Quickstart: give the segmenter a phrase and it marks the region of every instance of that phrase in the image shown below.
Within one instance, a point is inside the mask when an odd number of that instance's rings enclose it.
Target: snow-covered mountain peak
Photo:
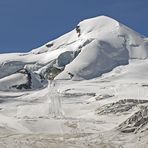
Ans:
[[[46,148],[53,147],[59,148],[80,147],[84,148],[91,147],[104,147],[125,148],[148,147],[148,78],[148,38],[143,37],[138,33],[113,19],[105,16],[102,16],[81,21],[74,30],[42,46],[27,53],[22,53],[0,54],[0,144],[0,148],[28,148],[42,147]],[[72,81],[70,80],[86,80],[84,81]]]
[[[104,16],[100,16],[100,17],[93,18],[85,20],[79,23],[76,28],[76,32],[71,32],[71,34],[69,38],[67,39],[71,39],[71,36],[73,40],[75,40],[74,46],[72,48],[76,48],[81,47],[81,52],[75,60],[68,65],[66,67],[64,71],[57,77],[62,79],[69,76],[66,71],[68,71],[74,74],[76,78],[77,79],[81,78],[88,79],[93,78],[111,70],[112,69],[117,66],[120,65],[128,64],[129,59],[144,59],[148,57],[148,50],[147,41],[138,33],[134,31],[128,27],[109,17]],[[77,38],[73,35],[77,33]],[[82,42],[84,42],[83,46]]]
[[[98,33],[103,30],[105,30],[103,31],[113,30],[117,27],[119,26],[119,22],[109,17],[105,16],[100,16],[98,17],[92,18],[81,21],[78,25],[79,26],[80,26],[82,33],[82,34],[93,32],[98,32]],[[103,29],[108,29],[106,30]]]
[[[82,47],[83,43],[88,42],[90,42],[87,40],[91,40],[94,39],[102,42],[102,41],[110,44],[116,48],[120,49],[122,45],[123,46],[127,46],[126,47],[129,53],[129,57],[132,58],[141,58],[143,59],[147,57],[147,51],[145,51],[145,45],[147,41],[144,41],[144,38],[138,33],[134,31],[128,27],[109,17],[105,16],[101,16],[97,17],[84,20],[79,23],[78,24],[75,29],[68,33],[54,40],[49,42],[45,45],[37,49],[32,50],[32,53],[39,54],[37,53],[50,52],[55,50],[59,50],[59,54],[63,49],[66,50],[77,50],[78,47]],[[47,54],[47,59],[49,59]]]
[[[56,79],[71,79],[75,80],[86,79],[90,79],[101,76],[102,74],[110,71],[114,68],[120,65],[124,65],[128,64],[130,59],[146,59],[148,56],[148,39],[143,37],[139,34],[128,27],[109,17],[105,16],[100,16],[98,17],[92,18],[84,20],[79,23],[78,24],[75,29],[54,40],[49,42],[41,47],[34,49],[28,53],[22,54],[0,54],[0,61],[1,62],[0,69],[1,70],[0,77],[0,81],[6,84],[7,79],[5,78],[11,75],[16,73],[20,73],[24,68],[27,73],[36,73],[35,75],[31,74],[33,80],[36,74],[40,76],[36,79],[38,84],[43,81],[39,78],[52,79],[56,77]],[[14,75],[13,75],[13,83],[15,80]],[[9,82],[10,80],[12,77],[9,77]],[[25,74],[25,78],[28,76]],[[28,69],[25,68],[28,67]]]
[[[109,17],[105,16],[100,16],[98,17],[87,19],[84,20],[79,23],[78,24],[75,29],[68,33],[67,33],[60,37],[54,40],[49,42],[45,45],[42,45],[44,46],[38,48],[31,51],[33,53],[39,53],[51,51],[58,49],[62,47],[62,48],[66,45],[68,45],[74,42],[79,41],[83,42],[83,41],[88,39],[90,38],[94,38],[98,39],[100,35],[100,32],[102,35],[102,33],[104,34],[108,32],[111,32],[119,28],[119,22]]]

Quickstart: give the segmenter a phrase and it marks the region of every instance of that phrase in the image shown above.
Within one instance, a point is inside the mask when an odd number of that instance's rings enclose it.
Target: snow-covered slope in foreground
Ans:
[[[129,59],[146,59],[148,56],[148,40],[136,32],[125,26],[113,19],[105,16],[102,16],[94,18],[88,19],[80,22],[74,30],[46,44],[39,48],[35,49],[28,53],[20,54],[21,53],[9,54],[0,54],[0,79],[4,78],[6,84],[12,78],[14,83],[14,77],[8,77],[23,70],[28,72],[36,73],[32,79],[38,79],[39,84],[43,82],[41,78],[51,78],[56,77],[56,79],[71,79],[76,80],[85,79],[89,79],[97,77],[104,73],[111,71],[114,68],[120,65],[128,64]],[[37,84],[35,88],[39,88],[45,85],[41,84],[38,86]],[[11,85],[6,88],[15,88]],[[0,84],[4,80],[0,80]]]
[[[147,78],[148,68],[148,59],[146,60],[135,60],[129,61],[130,64],[123,66],[119,66],[112,71],[92,80],[74,81],[57,80],[54,88],[49,85],[46,88],[32,91],[15,92],[8,91],[7,93],[0,91],[0,148],[36,148],[40,147],[49,148],[90,148],[120,148],[118,147],[127,148],[148,148],[148,98],[148,82]],[[54,116],[61,110],[63,116]]]

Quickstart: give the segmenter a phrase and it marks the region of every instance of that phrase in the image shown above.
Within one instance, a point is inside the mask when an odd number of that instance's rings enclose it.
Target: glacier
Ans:
[[[38,48],[26,53],[18,53],[0,54],[0,148],[32,148],[43,147],[47,148],[51,147],[62,148],[79,147],[83,148],[113,147],[117,148],[121,147],[125,148],[148,147],[148,115],[148,78],[148,39],[125,25],[107,16],[98,16],[98,17],[87,19],[80,22],[73,30],[54,40],[49,42]]]
[[[101,75],[110,71],[116,67],[122,65],[127,65],[130,59],[140,59],[142,60],[148,58],[148,40],[144,37],[139,34],[126,26],[111,18],[106,16],[99,16],[99,17],[88,19],[83,21],[79,23],[75,29],[68,33],[42,46],[27,53],[1,54],[0,57],[1,64],[0,67],[0,77],[3,83],[7,83],[7,76],[13,75],[26,67],[36,75],[39,75],[37,81],[41,82],[37,88],[45,86],[46,83],[42,84],[42,78],[46,79],[49,78],[51,74],[56,79],[66,79],[79,80],[90,79],[95,78]],[[10,80],[9,76],[8,80]],[[12,88],[12,86],[9,87]]]

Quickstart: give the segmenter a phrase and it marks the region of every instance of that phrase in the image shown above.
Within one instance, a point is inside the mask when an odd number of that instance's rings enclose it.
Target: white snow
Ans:
[[[112,113],[108,114],[97,114],[97,110],[106,105],[126,99],[144,100],[148,100],[148,81],[147,77],[148,73],[148,39],[141,36],[141,35],[113,19],[105,16],[102,16],[81,21],[78,25],[80,32],[74,30],[30,52],[26,53],[0,54],[0,141],[0,148],[35,147],[54,147],[58,148],[63,147],[121,147],[125,148],[130,147],[148,147],[147,140],[147,130],[148,125],[142,127],[143,132],[123,134],[118,130],[118,126],[136,112],[147,103],[141,104],[137,104],[129,110],[125,112]],[[50,84],[54,82],[48,82],[48,86],[42,85],[41,80],[38,74],[47,69],[54,60],[56,61],[55,66],[62,66],[66,64],[64,71],[57,76],[55,86]],[[14,85],[25,84],[27,80],[27,76],[19,71],[23,69],[27,69],[32,78],[31,90],[14,90],[9,88]],[[82,51],[73,59],[73,52]],[[64,80],[67,79],[72,79],[68,72],[73,75],[72,80]],[[74,80],[84,80],[82,81],[72,81]]]
[[[139,34],[131,29],[111,18],[104,16],[88,19],[81,22],[78,25],[80,29],[80,37],[75,29],[59,38],[52,41],[43,46],[33,50],[31,52],[22,54],[21,53],[9,54],[1,54],[0,57],[1,65],[0,70],[2,71],[1,78],[9,74],[12,74],[23,67],[27,64],[31,64],[34,65],[34,69],[38,70],[52,61],[56,59],[63,53],[67,51],[77,51],[81,50],[81,52],[71,63],[67,65],[65,69],[56,79],[65,79],[69,78],[68,72],[73,73],[75,79],[88,79],[93,78],[99,76],[103,73],[110,71],[117,66],[122,65],[128,64],[129,59],[143,59],[147,58],[148,54],[148,43],[147,39],[143,37]],[[53,45],[50,47],[45,47],[49,44]],[[13,70],[9,70],[8,66]],[[40,64],[40,67],[36,66]]]
[[[99,76],[103,73],[107,72],[111,70],[115,67],[121,65],[128,64],[129,59],[143,59],[147,58],[148,54],[148,48],[146,45],[144,38],[143,38],[137,33],[125,26],[114,20],[110,18],[105,16],[101,16],[101,17],[94,18],[86,20],[80,23],[78,26],[80,26],[81,34],[80,38],[84,39],[88,39],[93,38],[93,41],[82,49],[81,53],[78,56],[73,62],[66,66],[64,72],[60,74],[57,78],[58,79],[63,79],[68,77],[68,72],[74,74],[74,78],[75,76],[78,80],[78,77],[82,78],[87,79],[93,78]]]

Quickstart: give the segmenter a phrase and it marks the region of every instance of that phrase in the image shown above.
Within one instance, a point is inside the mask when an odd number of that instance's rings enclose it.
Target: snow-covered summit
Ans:
[[[77,25],[75,29],[68,33],[42,46],[27,53],[21,54],[22,53],[10,54],[1,54],[0,57],[0,79],[6,78],[3,80],[7,81],[6,77],[19,72],[21,70],[27,67],[28,71],[35,73],[45,78],[51,78],[56,77],[56,79],[73,79],[77,80],[84,79],[89,79],[97,77],[104,73],[111,71],[114,68],[120,65],[124,65],[129,63],[129,59],[146,59],[148,56],[148,40],[136,32],[115,20],[109,17],[105,16],[100,16],[93,18],[84,20]],[[10,81],[11,76],[8,80]]]
[[[67,65],[65,69],[57,78],[68,78],[67,71],[71,73],[77,78],[81,78],[88,79],[93,78],[99,76],[103,73],[107,72],[111,70],[115,67],[119,65],[129,64],[128,63],[129,59],[144,59],[148,57],[148,42],[139,34],[131,29],[111,18],[104,16],[94,18],[85,20],[79,23],[76,29],[78,36],[77,34],[76,42],[72,44],[71,48],[75,49],[76,48],[80,48],[81,51],[77,58],[73,60],[74,61]],[[74,38],[76,33],[76,32],[70,34],[70,40]]]
[[[148,73],[148,38],[144,38],[139,34],[122,24],[111,18],[104,16],[94,18],[85,20],[79,23],[74,30],[42,46],[27,53],[0,54],[0,138],[0,148],[33,147],[54,147],[94,147],[148,147],[148,81],[147,77]],[[47,79],[54,79],[70,79],[74,80],[91,79],[83,81],[50,81],[49,86]]]

